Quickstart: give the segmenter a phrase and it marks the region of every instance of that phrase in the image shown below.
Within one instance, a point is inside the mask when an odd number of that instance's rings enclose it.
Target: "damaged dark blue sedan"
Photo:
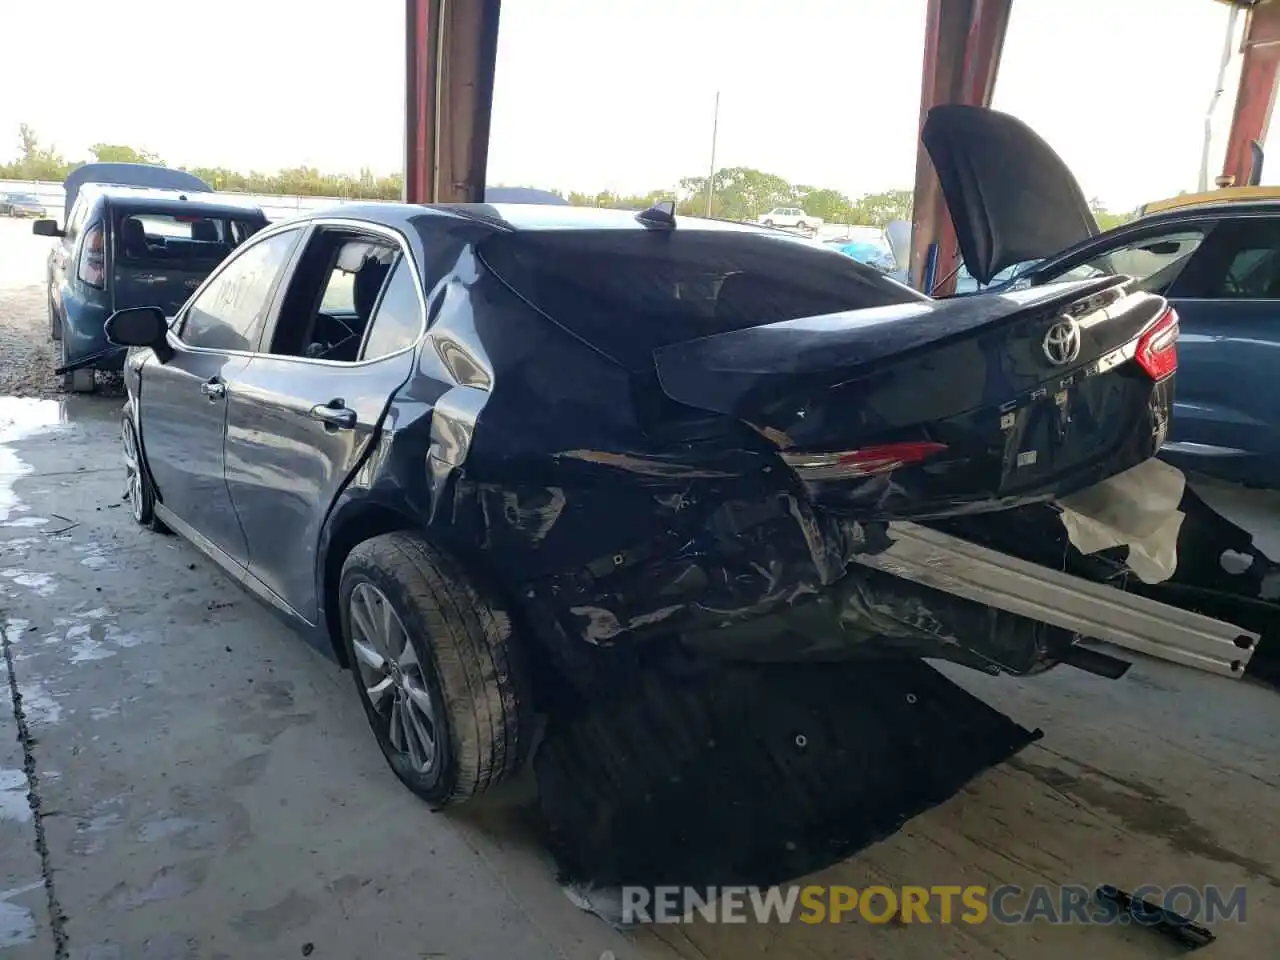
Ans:
[[[106,325],[111,341],[129,347],[122,432],[130,503],[137,522],[178,532],[351,668],[374,734],[397,776],[434,804],[465,800],[505,778],[526,757],[536,698],[547,677],[589,690],[593,663],[616,652],[675,642],[734,656],[784,659],[821,646],[827,655],[940,656],[982,668],[1027,674],[1067,658],[1077,635],[851,561],[886,547],[888,522],[976,514],[1065,496],[1148,460],[1165,437],[1176,363],[1176,316],[1160,296],[1130,290],[1122,277],[1058,284],[1015,294],[932,301],[841,254],[771,230],[673,216],[665,206],[638,213],[542,206],[357,205],[268,227],[237,248],[168,323],[162,309],[121,310]]]

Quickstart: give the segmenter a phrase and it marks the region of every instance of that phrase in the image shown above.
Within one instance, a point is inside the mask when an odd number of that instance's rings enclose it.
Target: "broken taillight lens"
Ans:
[[[928,441],[916,441],[870,446],[851,451],[820,453],[782,452],[781,457],[797,474],[801,479],[815,481],[852,479],[889,473],[900,468],[917,464],[947,449],[946,445]]]
[[[1138,363],[1153,380],[1160,381],[1176,372],[1178,363],[1176,346],[1179,330],[1179,318],[1173,307],[1169,307],[1165,312],[1138,340],[1135,358]]]
[[[87,228],[83,239],[77,273],[78,279],[91,286],[100,289],[104,288],[105,274],[104,241],[103,229],[99,223]]]

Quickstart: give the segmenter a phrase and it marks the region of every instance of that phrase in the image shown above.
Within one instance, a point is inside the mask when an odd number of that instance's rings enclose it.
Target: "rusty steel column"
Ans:
[[[921,129],[930,109],[938,104],[953,103],[987,106],[991,102],[1010,12],[1011,0],[929,0],[927,10],[919,123]],[[913,212],[910,283],[923,290],[928,274],[932,274],[934,291],[940,294],[954,292],[954,272],[960,261],[954,228],[931,163],[924,148],[918,143]],[[930,272],[930,250],[936,245],[937,254]]]
[[[1280,3],[1275,0],[1263,0],[1249,7],[1241,50],[1243,57],[1239,83],[1223,172],[1223,177],[1231,177],[1236,185],[1247,185],[1252,164],[1252,142],[1265,140],[1274,103],[1280,66]]]
[[[406,0],[406,57],[404,200],[411,203],[482,201],[484,194],[500,7],[500,0]]]

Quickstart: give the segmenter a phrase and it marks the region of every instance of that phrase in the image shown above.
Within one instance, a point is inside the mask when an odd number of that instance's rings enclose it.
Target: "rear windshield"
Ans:
[[[173,266],[212,267],[226,257],[231,251],[265,224],[254,220],[222,216],[209,216],[187,212],[164,213],[149,210],[117,213],[114,224],[114,254],[118,265]]]
[[[763,232],[678,229],[672,232],[636,230],[529,231],[497,235],[482,243],[479,253],[489,269],[542,312],[633,370],[651,369],[652,350],[677,342],[775,322],[923,299],[921,295],[847,256],[817,243]]]

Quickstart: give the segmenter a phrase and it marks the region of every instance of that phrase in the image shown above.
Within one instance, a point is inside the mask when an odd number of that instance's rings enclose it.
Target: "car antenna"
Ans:
[[[636,214],[635,219],[645,227],[653,229],[672,230],[676,228],[675,211],[676,203],[674,199],[658,200],[645,210]]]

